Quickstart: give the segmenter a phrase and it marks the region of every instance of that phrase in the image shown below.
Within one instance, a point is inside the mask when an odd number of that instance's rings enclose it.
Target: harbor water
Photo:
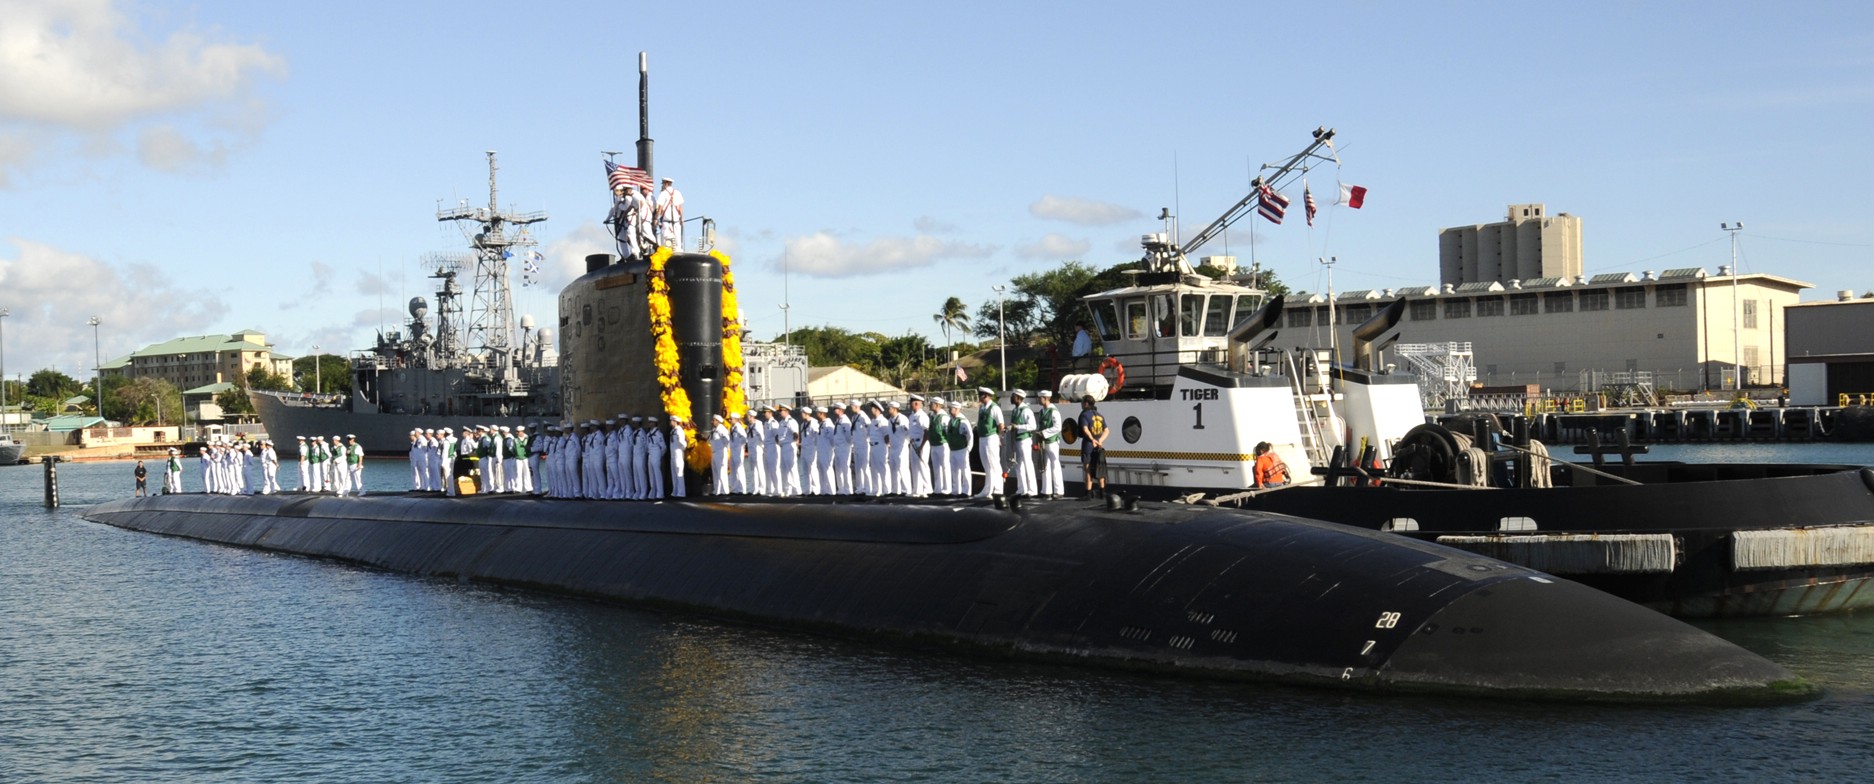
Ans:
[[[60,465],[63,509],[45,510],[40,466],[0,467],[0,782],[294,781],[1051,782],[1240,781],[1874,781],[1874,613],[1729,621],[1701,625],[1812,680],[1825,691],[1819,700],[1780,707],[1630,706],[1382,696],[966,658],[407,575],[124,531],[81,520],[82,506],[130,494],[130,463]],[[1655,459],[1872,463],[1871,445],[1744,445],[1656,447]],[[403,463],[372,461],[368,484],[390,490],[408,485]]]

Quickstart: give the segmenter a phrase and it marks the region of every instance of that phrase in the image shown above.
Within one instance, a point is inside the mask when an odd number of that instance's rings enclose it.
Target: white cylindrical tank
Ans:
[[[1084,396],[1091,395],[1097,402],[1105,399],[1109,391],[1109,382],[1103,375],[1096,373],[1087,374],[1070,374],[1061,379],[1059,391],[1062,399],[1068,401],[1080,401]]]

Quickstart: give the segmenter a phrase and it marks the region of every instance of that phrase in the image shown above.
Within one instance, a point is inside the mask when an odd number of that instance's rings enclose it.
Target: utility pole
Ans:
[[[1004,300],[1005,286],[992,286],[998,297],[998,342],[1000,353],[1000,375],[1001,379],[1000,386],[1002,391],[1006,392],[1008,388],[1006,354],[1006,347],[1004,307]]]
[[[317,343],[312,346],[315,353],[315,394],[322,394],[322,381],[320,352],[321,348]]]
[[[1743,367],[1741,361],[1741,302],[1739,290],[1739,276],[1737,244],[1738,234],[1743,228],[1741,221],[1734,223],[1721,223],[1721,229],[1730,233],[1731,255],[1731,271],[1733,295],[1733,310],[1734,322],[1733,326],[1734,360],[1733,366],[1734,388],[1741,392],[1743,385]]]
[[[102,381],[101,370],[101,341],[99,337],[99,327],[102,323],[100,317],[94,315],[86,322],[94,328],[94,371],[97,390],[97,414],[100,419],[105,419],[105,411],[103,407]]]

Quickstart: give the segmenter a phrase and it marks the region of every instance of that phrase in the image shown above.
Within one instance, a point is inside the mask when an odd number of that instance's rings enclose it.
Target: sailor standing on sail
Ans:
[[[684,199],[675,186],[672,178],[665,176],[662,180],[662,188],[657,197],[654,208],[657,226],[657,245],[681,251],[684,216]]]
[[[1043,389],[1037,392],[1039,398],[1037,442],[1039,449],[1040,464],[1038,493],[1042,496],[1057,499],[1064,496],[1064,486],[1060,453],[1062,425],[1062,414],[1052,401],[1052,391]]]
[[[638,211],[643,202],[637,195],[636,188],[621,184],[613,189],[614,201],[612,209],[605,222],[612,226],[617,248],[622,258],[631,259],[642,257],[642,249],[639,242],[638,223]]]
[[[985,479],[982,490],[975,496],[979,498],[989,498],[1003,494],[1005,480],[1001,457],[1002,450],[1001,433],[1006,427],[1002,413],[995,399],[995,393],[986,387],[978,387],[979,411],[975,428],[978,438],[979,455],[983,468]]]

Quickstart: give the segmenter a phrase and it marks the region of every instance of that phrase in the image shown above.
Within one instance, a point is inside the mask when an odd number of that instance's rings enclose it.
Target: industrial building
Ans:
[[[1855,298],[1852,291],[1840,291],[1835,301],[1800,303],[1787,309],[1786,353],[1789,371],[1788,385],[1790,402],[1799,405],[1836,405],[1846,403],[1864,405],[1874,400],[1874,337],[1874,297]]]
[[[254,330],[243,330],[232,334],[181,337],[142,348],[128,355],[105,363],[101,371],[106,376],[115,375],[130,379],[153,377],[165,380],[182,390],[223,383],[234,383],[255,366],[265,367],[268,372],[292,378],[291,358],[276,356],[264,333]]]

